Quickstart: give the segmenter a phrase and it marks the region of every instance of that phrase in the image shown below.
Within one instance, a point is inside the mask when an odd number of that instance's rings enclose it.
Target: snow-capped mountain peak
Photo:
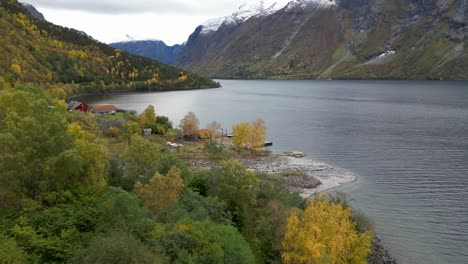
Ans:
[[[260,3],[256,5],[249,5],[245,4],[241,5],[238,9],[229,16],[222,17],[208,20],[201,25],[202,27],[201,34],[208,34],[216,31],[224,24],[230,25],[235,24],[239,24],[244,22],[252,17],[256,17],[267,16],[274,13],[278,10],[276,2],[269,7],[265,7],[263,1],[260,1]]]

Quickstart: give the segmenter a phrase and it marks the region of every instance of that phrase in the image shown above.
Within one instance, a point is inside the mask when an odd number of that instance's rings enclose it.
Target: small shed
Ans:
[[[78,111],[87,112],[89,108],[89,106],[83,103],[75,101],[70,101],[68,104],[67,110],[70,111]]]
[[[96,105],[92,106],[92,112],[96,114],[114,114],[117,112],[117,108],[113,105]]]
[[[143,129],[143,135],[146,136],[150,136],[152,133],[152,129],[150,128],[145,128],[147,129]]]

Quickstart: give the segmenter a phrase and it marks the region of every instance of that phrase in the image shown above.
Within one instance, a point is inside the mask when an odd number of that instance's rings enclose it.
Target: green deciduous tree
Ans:
[[[83,192],[72,193],[68,191],[62,194],[57,194],[50,193],[49,196],[56,195],[52,199],[58,202],[54,205],[50,205],[40,210],[29,212],[23,212],[17,220],[15,225],[11,230],[17,242],[28,254],[28,259],[35,263],[61,263],[65,262],[87,243],[93,232],[100,213],[98,209],[98,205],[102,197],[100,194],[100,188],[91,188]]]
[[[152,143],[137,135],[135,135],[131,138],[129,147],[123,152],[121,159],[121,166],[124,170],[124,176],[132,178],[148,178],[158,172],[160,152],[160,147],[157,145]]]
[[[0,206],[20,206],[22,201],[30,201],[26,203],[32,205],[31,201],[39,202],[48,192],[59,192],[74,188],[79,184],[84,186],[101,185],[105,184],[105,168],[107,157],[105,149],[86,131],[82,130],[79,124],[74,124],[69,129],[67,121],[67,112],[61,109],[50,107],[47,98],[31,93],[14,91],[16,92],[0,92],[0,102],[4,111],[0,112],[0,181]]]
[[[131,136],[137,135],[141,135],[142,133],[142,129],[140,124],[136,122],[130,121],[126,121],[123,126],[126,133],[126,135],[127,139],[129,139],[133,137]]]
[[[251,250],[248,244],[239,232],[235,228],[231,226],[215,224],[210,222],[196,222],[185,219],[176,223],[158,234],[157,240],[165,250],[167,256],[169,256],[171,263],[209,263],[232,264],[247,264],[254,263],[254,258]]]
[[[223,162],[220,169],[214,171],[214,175],[212,181],[212,193],[218,196],[221,200],[225,202],[228,210],[232,212],[233,217],[233,221],[241,231],[249,222],[252,215],[248,213],[256,203],[256,193],[259,181],[254,173],[249,171],[241,165],[235,162]]]
[[[119,229],[115,229],[107,234],[102,234],[94,238],[91,242],[88,248],[71,262],[77,263],[90,264],[106,264],[110,263],[121,264],[151,264],[168,263],[165,257],[152,251],[151,248],[146,245],[129,232],[130,231]]]
[[[75,138],[74,143],[74,148],[80,157],[83,163],[84,175],[80,181],[80,182],[90,186],[92,185],[97,186],[104,186],[106,183],[106,167],[108,154],[106,148],[101,144],[93,140],[93,135],[86,131],[82,130],[79,124],[74,123],[69,126],[69,130]]]
[[[2,233],[0,233],[0,263],[5,264],[19,264],[26,263],[26,253],[19,247],[14,239],[8,237]]]

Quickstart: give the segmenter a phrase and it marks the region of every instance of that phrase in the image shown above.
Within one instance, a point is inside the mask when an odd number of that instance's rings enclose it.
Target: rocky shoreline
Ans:
[[[387,250],[383,247],[381,240],[377,237],[375,237],[372,242],[372,245],[371,250],[367,258],[368,264],[397,264],[396,260],[390,256],[390,255]]]
[[[235,160],[253,172],[258,173],[278,174],[284,176],[286,181],[291,184],[292,188],[300,193],[302,197],[306,198],[316,193],[333,189],[347,183],[353,182],[357,179],[351,172],[337,168],[325,163],[315,161],[306,157],[306,154],[299,152],[285,152],[283,153],[275,153],[266,157],[247,158],[243,159],[239,158]],[[194,168],[207,169],[216,165],[216,161],[208,160],[189,160]]]

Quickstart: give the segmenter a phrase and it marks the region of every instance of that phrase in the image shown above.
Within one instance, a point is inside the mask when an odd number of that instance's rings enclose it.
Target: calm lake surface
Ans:
[[[236,123],[262,118],[268,124],[268,139],[274,141],[274,150],[294,150],[307,152],[311,158],[351,171],[358,177],[358,181],[339,188],[351,195],[355,207],[361,209],[375,220],[377,232],[392,255],[401,263],[468,263],[468,82],[384,81],[221,81],[223,88],[207,90],[157,93],[143,93],[82,98],[85,103],[96,104],[111,103],[120,108],[142,111],[151,103],[156,107],[157,114],[168,116],[177,125],[188,111],[196,112],[203,126],[213,120],[220,121],[226,129]]]

